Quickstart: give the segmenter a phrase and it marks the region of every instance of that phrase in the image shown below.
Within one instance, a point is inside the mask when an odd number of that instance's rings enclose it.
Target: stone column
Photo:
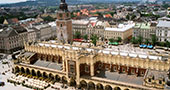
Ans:
[[[69,68],[68,65],[68,60],[64,60],[66,61],[66,75],[68,79],[68,71],[69,73],[68,68]]]
[[[63,60],[62,64],[64,65],[62,66],[64,73],[66,71],[65,62],[65,60]]]
[[[80,84],[80,62],[78,61],[76,61],[76,78],[77,86],[81,85]]]
[[[90,68],[90,75],[93,76],[94,76],[94,63],[91,63]]]

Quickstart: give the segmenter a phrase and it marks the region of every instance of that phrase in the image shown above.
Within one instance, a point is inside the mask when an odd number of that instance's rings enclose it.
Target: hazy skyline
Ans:
[[[26,1],[28,0],[0,0],[0,4],[9,3],[13,3]]]

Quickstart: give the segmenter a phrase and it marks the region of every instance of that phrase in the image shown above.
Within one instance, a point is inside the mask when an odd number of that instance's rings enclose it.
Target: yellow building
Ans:
[[[19,55],[17,59],[19,62],[15,63],[13,71],[16,73],[22,72],[21,73],[31,74],[34,76],[48,78],[52,80],[67,84],[71,86],[75,86],[83,88],[88,88],[88,90],[117,90],[159,90],[164,88],[165,82],[166,74],[169,69],[170,65],[170,59],[165,60],[160,56],[146,55],[142,55],[134,53],[130,53],[111,51],[99,48],[90,48],[81,46],[69,45],[65,45],[59,44],[54,41],[49,42],[44,42],[32,44],[25,44],[25,52]]]
[[[13,73],[23,73],[27,75],[37,76],[39,78],[44,78],[49,80],[66,84],[70,86],[78,87],[82,89],[91,90],[157,90],[164,89],[165,83],[166,74],[170,67],[170,59],[165,57],[161,57],[164,55],[153,55],[136,53],[120,52],[108,49],[97,47],[90,47],[81,45],[77,45],[73,43],[73,45],[56,43],[58,41],[49,41],[47,42],[25,43],[25,51],[18,55],[13,68]],[[70,30],[70,22],[70,18],[66,20],[62,18],[67,18],[71,15],[67,11],[67,5],[64,0],[62,0],[61,3],[60,9],[64,10],[64,13],[58,13],[59,19],[56,21],[58,25],[57,26],[61,28],[59,32],[62,32],[61,37],[63,32]],[[130,32],[132,34],[131,30],[130,30],[133,25],[122,28],[124,29],[119,29],[113,30],[114,33],[120,33],[119,37],[121,37],[124,41],[128,37]],[[112,38],[109,33],[105,33],[104,35],[109,38]],[[68,29],[62,29],[63,26]],[[72,39],[71,37],[67,39]],[[110,32],[110,30],[107,31]],[[70,35],[72,34],[67,34]],[[111,31],[112,32],[112,28]]]
[[[117,26],[110,27],[106,27],[104,33],[104,37],[107,39],[112,39],[110,38],[117,39],[119,37],[123,40],[121,41],[125,41],[132,36],[133,30],[133,28],[135,24],[133,23],[127,23],[129,24],[124,25],[126,24],[120,24]]]

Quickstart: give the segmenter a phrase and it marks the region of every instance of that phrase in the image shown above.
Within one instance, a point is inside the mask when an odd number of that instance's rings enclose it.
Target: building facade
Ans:
[[[28,34],[28,40],[29,42],[33,42],[37,41],[36,38],[37,37],[36,34],[37,36],[35,28],[27,28]]]
[[[87,34],[89,22],[88,20],[74,20],[72,21],[73,29],[73,34],[77,33],[75,32],[80,32],[82,36]]]
[[[169,41],[170,43],[170,21],[164,20],[166,21],[160,20],[158,23],[158,24],[156,28],[156,35],[158,39],[158,41],[163,42]]]
[[[1,32],[0,33],[0,49],[1,53],[11,53],[21,49],[24,47],[24,41],[25,43],[28,39],[27,38],[27,30],[25,28],[16,26],[17,27],[13,27],[3,28]]]
[[[32,28],[36,33],[36,41],[50,40],[48,39],[55,37],[56,37],[57,33],[56,32],[56,28],[53,27],[47,24],[43,24],[41,25],[32,26],[34,27]]]
[[[34,76],[42,77],[67,84],[71,86],[76,86],[81,88],[85,88],[89,90],[108,90],[112,89],[119,90],[159,90],[163,89],[166,83],[165,78],[167,77],[167,73],[170,67],[170,59],[163,60],[162,56],[145,55],[134,53],[130,53],[111,51],[106,50],[98,48],[91,48],[79,46],[75,46],[59,44],[57,43],[47,42],[41,43],[31,44],[25,44],[25,52],[19,55],[17,59],[17,63],[15,63],[13,70],[16,73],[23,73],[30,74]]]
[[[118,27],[109,27],[105,28],[104,34],[104,38],[110,40],[108,39],[114,38],[112,39],[117,39],[119,36],[121,38],[123,42],[127,41],[129,37],[130,39],[132,37],[133,29],[133,28],[135,24],[133,23],[125,25],[122,24],[119,24]]]
[[[65,4],[65,0],[62,0],[59,7],[60,9],[57,13],[57,18],[56,22],[57,30],[57,38],[59,42],[66,43],[71,43],[73,38],[72,33],[72,24],[71,15],[69,11],[68,12],[68,7],[66,3]]]
[[[142,39],[146,39],[151,40],[152,35],[156,35],[156,26],[152,26],[151,23],[138,23],[136,24],[135,25],[133,31],[133,37],[138,38],[140,36],[144,38]]]

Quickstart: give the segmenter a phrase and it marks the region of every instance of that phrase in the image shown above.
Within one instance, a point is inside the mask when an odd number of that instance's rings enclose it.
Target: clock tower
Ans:
[[[73,38],[72,33],[72,24],[71,15],[69,11],[68,10],[68,6],[65,1],[66,0],[61,0],[60,6],[59,7],[59,11],[57,13],[57,18],[56,22],[57,30],[57,36],[58,42],[63,43],[71,43]]]

